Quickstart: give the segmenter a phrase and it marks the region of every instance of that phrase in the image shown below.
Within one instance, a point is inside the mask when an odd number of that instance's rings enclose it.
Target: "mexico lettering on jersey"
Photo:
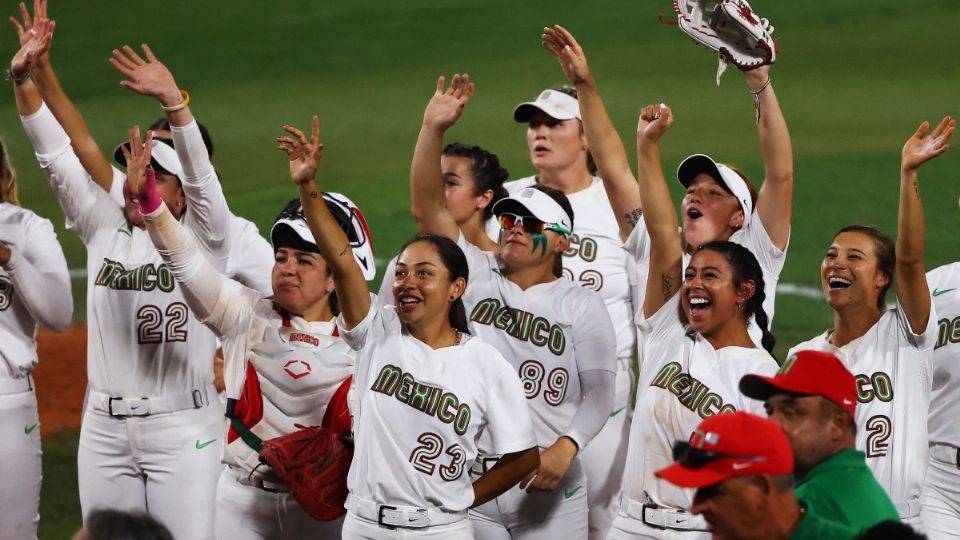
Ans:
[[[247,288],[243,293],[244,302],[256,301],[247,323],[224,337],[225,361],[234,361],[231,353],[240,348],[244,349],[245,368],[239,397],[233,411],[254,434],[265,440],[295,432],[301,426],[317,426],[321,424],[331,398],[346,378],[353,373],[355,352],[334,333],[336,329],[332,321],[308,322],[299,317],[284,319],[275,310],[269,299],[257,299],[260,295]],[[257,478],[270,474],[269,469],[259,466],[259,455],[245,443],[231,426],[228,431],[224,462],[240,467]],[[224,294],[230,294],[237,290],[224,288]]]
[[[617,351],[621,369],[628,368],[636,340],[635,329],[632,320],[634,309],[631,280],[634,273],[632,260],[624,251],[619,235],[619,228],[601,179],[595,176],[588,188],[567,195],[574,213],[574,228],[568,249],[564,252],[563,265],[563,276],[576,284],[599,293],[605,304],[616,335]],[[532,176],[503,184],[510,194],[536,184],[536,178]],[[500,227],[494,218],[488,222],[488,236],[497,241]]]
[[[960,448],[960,424],[957,420],[960,415],[960,357],[960,263],[953,263],[934,269],[926,274],[938,320],[938,337],[933,355],[932,388],[929,418],[929,438],[931,443],[949,445]]]
[[[381,305],[374,297],[368,316],[354,328],[342,333],[344,340],[358,351],[355,377],[357,406],[353,408],[356,446],[348,481],[350,492],[356,497],[379,504],[412,506],[447,512],[464,512],[473,502],[471,480],[467,472],[481,449],[486,453],[504,454],[526,450],[536,444],[520,383],[510,366],[496,350],[480,339],[465,334],[457,346],[432,349],[404,331],[392,306]]]
[[[632,421],[623,490],[632,499],[643,503],[650,502],[667,508],[688,509],[692,501],[693,490],[681,489],[655,477],[654,472],[672,464],[672,447],[675,441],[687,441],[701,421],[709,416],[741,410],[763,415],[763,402],[747,398],[739,392],[739,379],[748,374],[774,375],[778,368],[776,361],[762,348],[726,347],[716,351],[700,334],[686,331],[678,317],[679,292],[639,327],[642,364],[638,389],[635,416],[645,421]]]
[[[868,466],[896,505],[911,501],[918,502],[928,459],[928,435],[927,424],[930,399],[931,365],[938,327],[935,308],[931,313],[926,329],[919,335],[913,333],[899,305],[883,314],[880,320],[861,337],[839,348],[829,343],[830,331],[789,349],[791,354],[798,350],[813,349],[834,353],[856,377],[859,402],[856,415],[857,431],[857,448],[865,452]]]
[[[502,276],[496,258],[470,244],[461,235],[459,245],[466,255],[470,272],[470,279],[463,298],[470,318],[470,330],[497,349],[513,367],[522,384],[532,416],[539,446],[548,447],[567,431],[582,400],[579,372],[591,369],[616,371],[615,337],[606,307],[598,294],[564,279],[535,285],[524,290]]]

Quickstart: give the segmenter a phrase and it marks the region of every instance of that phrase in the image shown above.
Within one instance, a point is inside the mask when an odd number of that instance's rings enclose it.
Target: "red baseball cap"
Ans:
[[[789,357],[775,376],[771,377],[749,374],[741,378],[739,385],[740,391],[748,397],[764,401],[778,393],[788,393],[823,396],[851,414],[855,416],[857,401],[857,384],[854,376],[841,362],[836,356],[828,352],[813,350],[802,350]]]
[[[691,436],[689,443],[681,442],[674,446],[675,464],[655,472],[655,475],[681,487],[698,488],[715,484],[732,477],[792,474],[794,465],[793,456],[789,442],[783,430],[775,423],[765,418],[744,412],[714,414],[703,421]]]

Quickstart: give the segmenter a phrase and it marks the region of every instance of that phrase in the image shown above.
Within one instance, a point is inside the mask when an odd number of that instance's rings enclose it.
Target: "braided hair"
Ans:
[[[711,241],[701,246],[698,251],[707,250],[722,254],[732,269],[734,286],[738,289],[745,281],[753,281],[755,285],[755,292],[746,302],[743,308],[744,317],[748,320],[752,316],[762,333],[761,344],[765,350],[772,354],[775,343],[775,338],[769,330],[769,319],[762,306],[766,297],[763,273],[759,263],[751,251],[742,245],[727,241]]]

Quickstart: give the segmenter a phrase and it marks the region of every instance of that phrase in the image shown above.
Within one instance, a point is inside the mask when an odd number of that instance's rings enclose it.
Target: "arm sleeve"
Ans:
[[[481,452],[485,454],[507,454],[525,450],[537,446],[528,404],[519,379],[516,374],[499,352],[491,347],[491,356],[496,356],[493,363],[497,368],[493,385],[488,395],[488,405],[486,413],[486,425],[483,432],[484,436],[480,438]]]
[[[44,219],[35,219],[28,229],[22,246],[14,246],[9,261],[4,267],[12,279],[24,304],[34,319],[46,327],[61,332],[68,326],[72,318],[73,302],[68,271],[64,255],[51,223]]]
[[[86,243],[95,231],[109,220],[122,220],[122,206],[115,202],[90,179],[72,148],[69,138],[47,106],[43,104],[38,111],[29,116],[20,118],[26,133],[32,144],[38,161],[46,176],[65,215],[68,228],[77,232]],[[108,204],[113,212],[108,212],[103,210]]]
[[[216,261],[222,261],[221,271],[225,267],[229,246],[228,237],[230,213],[216,172],[209,158],[196,120],[183,127],[170,126],[175,149],[184,171],[183,188],[188,204],[187,219],[204,248],[211,253]]]
[[[246,288],[217,271],[202,253],[193,237],[187,233],[164,205],[160,205],[154,212],[145,216],[148,232],[154,245],[180,285],[187,303],[194,315],[221,337],[238,327],[249,315],[259,298],[259,293],[245,294]]]
[[[597,434],[602,429],[609,417],[613,406],[615,391],[615,373],[604,370],[594,369],[579,372],[581,388],[583,395],[582,401],[569,427],[564,434],[573,440],[577,445],[579,449],[583,449]]]

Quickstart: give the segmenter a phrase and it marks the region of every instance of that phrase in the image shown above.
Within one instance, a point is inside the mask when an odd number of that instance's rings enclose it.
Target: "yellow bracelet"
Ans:
[[[175,112],[181,110],[189,105],[190,97],[189,93],[185,90],[179,89],[182,98],[181,102],[175,105],[168,107],[160,105],[165,112]]]

